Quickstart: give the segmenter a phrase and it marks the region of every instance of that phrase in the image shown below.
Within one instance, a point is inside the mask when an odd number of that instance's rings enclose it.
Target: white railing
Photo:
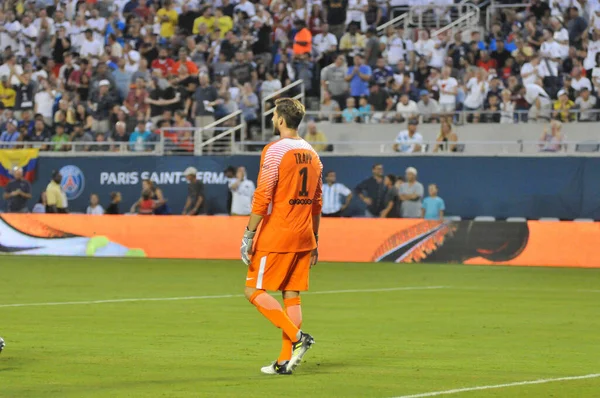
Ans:
[[[293,82],[277,91],[261,99],[261,108],[262,112],[261,123],[261,128],[262,140],[266,140],[266,118],[274,112],[274,107],[265,112],[266,105],[269,100],[276,98],[282,94],[291,90],[300,85],[300,93],[291,98],[297,99],[304,103],[305,95],[305,88],[303,80],[297,80]]]
[[[195,152],[201,154],[216,154],[234,153],[236,148],[235,133],[240,130],[241,143],[243,140],[243,136],[245,124],[242,122],[237,125],[232,127],[221,133],[216,135],[202,143]]]
[[[475,9],[478,11],[471,11],[465,14],[456,20],[445,26],[431,33],[431,37],[434,37],[442,33],[449,31],[453,34],[457,30],[463,30],[473,28],[478,26],[479,18],[479,9]]]
[[[409,15],[408,10],[410,9],[406,9],[406,11],[400,15],[391,19],[387,22],[376,27],[378,36],[382,36],[386,34],[387,27],[395,27],[401,25],[403,26],[405,30],[408,28]]]
[[[230,121],[236,122],[235,121],[238,117],[242,118],[242,111],[238,110],[208,125],[201,128],[196,132],[195,136],[194,151],[194,155],[201,156],[203,153],[205,147],[204,142],[204,133],[208,131],[212,131],[214,136],[214,131],[219,128],[221,124],[224,124]],[[207,141],[215,142],[211,141],[216,137],[212,137]],[[241,120],[242,125],[244,120]]]

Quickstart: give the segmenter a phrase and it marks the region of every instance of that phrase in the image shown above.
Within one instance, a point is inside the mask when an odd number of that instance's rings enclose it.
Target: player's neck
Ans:
[[[299,131],[290,129],[280,130],[280,135],[282,139],[286,138],[291,139],[298,139],[302,138],[298,135],[298,132]]]

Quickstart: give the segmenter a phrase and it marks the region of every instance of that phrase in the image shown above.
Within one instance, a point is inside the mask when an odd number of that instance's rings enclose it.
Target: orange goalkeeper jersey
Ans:
[[[313,230],[312,216],[321,213],[322,203],[322,164],[318,155],[309,143],[302,139],[295,139],[285,138],[269,144],[262,151],[257,188],[255,192],[252,212],[264,216],[262,227],[255,244],[255,250],[266,252],[298,252],[307,251],[317,248]]]

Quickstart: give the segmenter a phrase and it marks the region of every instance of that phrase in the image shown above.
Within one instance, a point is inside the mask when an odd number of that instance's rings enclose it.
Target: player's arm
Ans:
[[[321,171],[319,175],[319,179],[313,200],[312,210],[312,214],[313,232],[315,236],[317,243],[317,247],[312,251],[311,256],[311,266],[316,265],[318,261],[318,237],[320,225],[322,209],[322,186],[323,182],[322,173],[322,163],[321,166]]]

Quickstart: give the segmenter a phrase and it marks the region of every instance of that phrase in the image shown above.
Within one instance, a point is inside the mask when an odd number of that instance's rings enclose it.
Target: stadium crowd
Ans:
[[[382,0],[262,0],[258,2],[223,0],[207,3],[196,0],[32,0],[5,0],[0,7],[0,147],[32,147],[55,151],[77,150],[92,151],[148,151],[160,137],[156,130],[162,127],[178,151],[193,151],[193,132],[185,128],[205,126],[239,109],[246,124],[245,136],[251,140],[260,130],[261,100],[293,81],[303,80],[307,95],[321,98],[317,118],[346,123],[402,122],[418,115],[423,123],[437,122],[459,110],[468,111],[467,123],[511,123],[528,120],[597,121],[597,94],[600,83],[600,6],[593,0],[532,1],[526,8],[497,13],[489,32],[481,33],[482,27],[452,35],[449,30],[431,38],[429,30],[390,26],[381,37],[374,28],[387,20],[395,3]],[[429,13],[444,25],[450,20],[451,8],[443,1],[423,2],[422,13]]]

